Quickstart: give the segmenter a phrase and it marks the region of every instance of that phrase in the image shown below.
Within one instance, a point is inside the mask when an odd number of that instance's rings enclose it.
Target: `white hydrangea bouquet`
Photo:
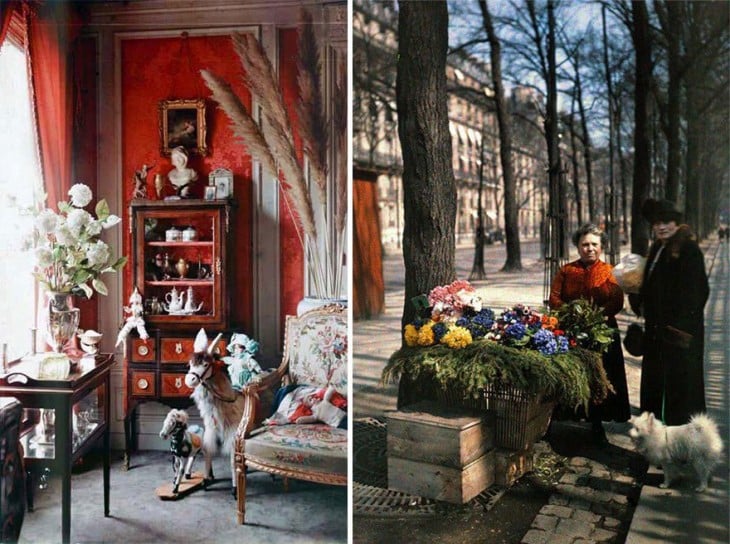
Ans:
[[[113,261],[109,246],[99,238],[103,229],[111,228],[122,220],[111,212],[105,199],[98,200],[95,209],[96,217],[84,209],[92,201],[93,195],[91,190],[86,184],[76,183],[69,191],[70,202],[62,201],[58,202],[58,213],[48,208],[34,210],[35,219],[32,232],[25,244],[25,249],[34,249],[37,263],[35,275],[39,282],[44,285],[49,292],[83,295],[90,299],[94,291],[107,296],[107,287],[100,277],[105,273],[119,271],[127,262],[125,255]]]

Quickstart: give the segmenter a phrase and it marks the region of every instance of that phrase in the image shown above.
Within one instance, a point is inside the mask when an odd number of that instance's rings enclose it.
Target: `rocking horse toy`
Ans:
[[[163,423],[160,433],[160,437],[165,440],[170,440],[170,450],[173,456],[173,467],[174,477],[172,485],[168,484],[162,486],[157,489],[158,496],[162,499],[175,499],[182,495],[205,485],[203,477],[200,473],[192,473],[192,466],[197,454],[203,450],[202,428],[197,425],[188,426],[188,414],[184,410],[172,409],[167,415]],[[182,482],[183,473],[187,481]]]

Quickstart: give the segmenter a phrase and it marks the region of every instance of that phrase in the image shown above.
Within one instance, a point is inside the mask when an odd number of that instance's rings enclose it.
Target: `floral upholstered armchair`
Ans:
[[[243,392],[247,400],[243,417],[238,428],[235,445],[235,467],[237,483],[237,518],[239,523],[245,523],[246,484],[246,469],[260,470],[284,477],[285,490],[289,478],[333,485],[347,485],[347,418],[346,414],[347,378],[347,311],[342,305],[330,305],[309,311],[299,316],[287,316],[282,361],[278,369],[246,387]]]

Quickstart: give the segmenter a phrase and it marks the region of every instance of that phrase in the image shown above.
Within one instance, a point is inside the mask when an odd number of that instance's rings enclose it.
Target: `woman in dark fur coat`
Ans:
[[[640,409],[652,412],[667,425],[687,424],[692,414],[705,411],[703,364],[704,340],[704,306],[708,298],[709,290],[703,255],[689,226],[681,224],[682,215],[669,200],[647,200],[642,209],[643,215],[651,224],[656,239],[649,252],[642,287],[638,296],[630,296],[631,308],[645,319],[644,353],[641,378]]]

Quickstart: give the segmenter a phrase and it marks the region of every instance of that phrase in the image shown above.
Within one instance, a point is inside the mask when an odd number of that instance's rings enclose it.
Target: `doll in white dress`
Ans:
[[[240,391],[250,382],[262,373],[262,369],[253,356],[258,350],[259,346],[258,342],[241,333],[233,333],[229,344],[226,349],[231,355],[222,359],[228,366],[228,370],[232,386],[236,390]]]

